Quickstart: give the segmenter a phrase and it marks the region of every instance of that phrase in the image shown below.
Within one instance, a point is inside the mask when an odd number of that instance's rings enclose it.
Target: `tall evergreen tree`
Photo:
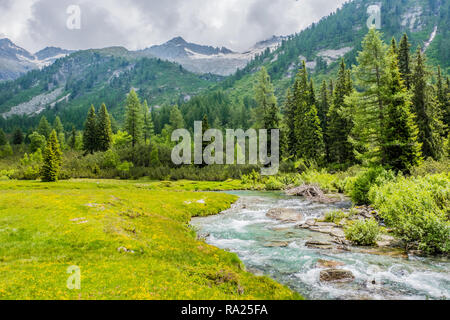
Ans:
[[[326,161],[328,162],[330,161],[329,156],[329,144],[327,140],[327,135],[326,135],[328,128],[328,114],[330,110],[331,99],[329,95],[329,90],[325,79],[322,83],[320,90],[320,97],[318,105],[318,114],[320,121],[323,134]]]
[[[295,134],[295,119],[296,111],[295,98],[293,92],[290,88],[287,91],[286,96],[284,112],[284,122],[285,124],[284,129],[286,132],[282,133],[286,136],[287,149],[287,153],[291,155],[295,155],[296,151],[296,144],[297,142]],[[297,84],[297,81],[296,81],[293,88],[294,92]]]
[[[342,59],[334,91],[333,102],[331,106],[327,117],[329,122],[326,133],[326,139],[328,154],[328,160],[333,163],[345,164],[354,160],[354,150],[352,145],[349,140],[349,136],[352,130],[353,126],[351,115],[345,102],[345,98],[351,94],[353,90],[353,87],[344,60]]]
[[[85,152],[93,154],[94,152],[98,150],[98,146],[97,123],[97,117],[96,115],[94,106],[92,105],[90,109],[86,120],[84,129],[83,134],[83,147],[85,151]]]
[[[410,48],[411,46],[409,42],[406,32],[403,36],[399,45],[398,51],[398,55],[399,67],[400,73],[405,85],[408,90],[411,88],[411,65]]]
[[[69,140],[69,147],[73,150],[75,150],[76,146],[76,141],[77,133],[75,127],[76,126],[72,126],[72,129]]]
[[[207,132],[210,128],[207,115],[204,115],[203,119],[202,120],[202,137],[204,137],[206,130]],[[211,142],[203,141],[202,142],[202,155],[208,146],[210,143]],[[202,167],[205,167],[206,165],[204,162],[198,166]]]
[[[112,145],[112,133],[110,117],[105,104],[103,103],[98,114],[97,119],[97,145],[98,151],[106,151],[110,149]]]
[[[285,112],[286,122],[286,126],[289,131],[287,134],[288,149],[290,154],[296,156],[297,158],[300,141],[299,136],[301,129],[297,127],[303,123],[297,119],[301,116],[299,115],[304,115],[308,113],[308,103],[312,97],[309,92],[310,86],[308,82],[308,75],[305,61],[302,61],[302,67],[297,74],[293,85],[292,90],[288,90],[288,94],[286,100]]]
[[[323,132],[326,132],[328,122],[328,118],[327,117],[330,107],[330,97],[329,92],[326,81],[324,80],[320,88],[320,98],[318,104],[318,115],[321,122],[321,125]]]
[[[381,39],[381,35],[376,29],[372,28],[363,40],[363,49],[359,54],[357,58],[358,64],[354,70],[356,85],[361,91],[354,91],[348,100],[353,109],[354,125],[352,132],[351,140],[355,147],[357,158],[364,162],[381,164],[386,162],[386,153],[384,149],[384,137],[385,119],[387,114],[386,105],[386,95],[388,90],[389,80],[389,72],[388,67],[390,64],[388,52],[388,47]]]
[[[62,133],[64,133],[64,127],[61,121],[59,116],[56,116],[54,121],[53,128],[56,132],[58,135]]]
[[[314,160],[320,162],[324,153],[323,133],[315,105],[309,106],[304,101],[303,104],[299,109],[304,113],[298,113],[296,118],[295,129],[296,136],[298,137],[297,152],[297,157],[309,160]]]
[[[395,59],[398,59],[399,48],[397,47],[397,43],[395,37],[393,37],[391,41],[391,49],[393,53],[394,51],[395,55]]]
[[[385,121],[384,140],[384,147],[386,154],[386,162],[382,164],[397,171],[408,172],[410,168],[419,164],[421,157],[421,146],[418,142],[418,129],[414,122],[414,117],[410,110],[411,104],[409,95],[400,74],[396,50],[392,47],[390,53],[391,56],[389,68],[390,77],[387,95],[387,112],[388,116]]]
[[[141,142],[143,134],[143,125],[142,108],[138,97],[135,91],[131,90],[127,97],[126,106],[126,111],[125,130],[131,135],[132,139],[132,146],[134,147]]]
[[[43,156],[43,165],[41,169],[42,182],[54,182],[58,180],[59,173],[62,163],[62,155],[57,137],[56,131],[53,130],[47,142],[46,148],[45,148]]]
[[[175,105],[171,108],[169,120],[171,129],[172,131],[178,129],[184,129],[186,126],[183,116],[180,110],[177,105]]]
[[[13,139],[12,141],[13,145],[21,145],[24,141],[24,136],[22,130],[19,128],[18,128],[14,131],[13,135]]]
[[[7,144],[7,140],[5,132],[0,128],[0,146],[3,146]]]
[[[304,60],[302,66],[296,78],[296,81],[294,85],[294,94],[293,99],[295,111],[294,118],[294,130],[295,144],[294,149],[296,157],[311,160],[321,161],[325,151],[323,139],[323,133],[316,106],[311,102],[315,102],[314,92],[313,94],[314,89],[310,82],[308,82],[308,74]]]
[[[440,66],[438,66],[437,79],[436,87],[437,97],[437,101],[439,105],[439,109],[443,116],[443,121],[447,132],[448,134],[450,123],[450,100],[448,88],[444,83]]]
[[[40,134],[46,137],[46,139],[48,139],[50,135],[52,130],[50,125],[48,121],[44,115],[40,120],[37,131]]]
[[[429,83],[430,74],[427,69],[425,63],[425,58],[423,55],[420,46],[417,51],[416,58],[412,78],[412,91],[413,95],[412,99],[413,105],[413,109],[415,113],[419,131],[419,141],[422,145],[422,153],[425,158],[431,157],[436,160],[440,159],[444,152],[443,147],[443,142],[444,128],[436,100],[434,91],[432,87]]]
[[[317,104],[315,92],[314,84],[312,79],[310,79],[309,88],[308,95],[309,93],[308,104],[310,105],[314,105],[316,106]]]
[[[255,101],[257,102],[256,115],[256,124],[258,128],[268,129],[267,130],[279,128],[279,111],[277,106],[277,102],[274,93],[273,86],[271,83],[270,78],[265,68],[263,66],[258,76],[258,80],[256,85],[254,89],[255,95]]]
[[[143,129],[144,137],[144,141],[145,143],[149,143],[151,139],[151,138],[154,134],[154,126],[153,122],[152,115],[148,106],[147,101],[148,100],[145,100],[142,106],[144,128]]]

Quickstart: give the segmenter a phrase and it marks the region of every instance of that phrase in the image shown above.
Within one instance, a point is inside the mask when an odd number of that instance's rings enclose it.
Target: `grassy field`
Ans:
[[[216,193],[194,192],[202,190],[235,189],[239,183],[232,180],[226,183],[113,181],[75,180],[48,184],[37,182],[0,181],[0,299],[300,299],[299,295],[265,277],[258,277],[244,271],[244,267],[236,255],[218,249],[196,239],[196,235],[189,225],[190,217],[215,214],[229,207],[237,199],[231,195]],[[78,266],[81,270],[81,290],[69,290],[66,285],[69,275],[66,270],[71,266]]]

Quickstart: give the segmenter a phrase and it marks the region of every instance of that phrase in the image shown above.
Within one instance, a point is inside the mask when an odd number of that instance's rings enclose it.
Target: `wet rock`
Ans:
[[[335,195],[328,195],[323,192],[318,186],[314,185],[304,185],[297,187],[293,188],[286,191],[286,194],[292,196],[302,196],[306,198],[311,201],[323,203],[331,203],[338,202],[342,201],[342,197]]]
[[[323,282],[352,282],[355,278],[351,271],[340,269],[328,269],[326,270],[322,270],[320,273],[320,281]]]
[[[306,247],[307,247],[311,249],[331,249],[335,248],[335,244],[334,246],[331,242],[313,241],[308,241],[305,243]]]
[[[285,247],[289,246],[289,242],[279,241],[274,241],[272,242],[271,242],[264,244],[264,247],[277,247],[282,248],[280,247]]]
[[[271,209],[266,215],[267,217],[285,222],[298,222],[304,220],[304,218],[302,214],[295,210],[291,209],[279,208],[274,208],[276,209]]]
[[[325,260],[321,259],[320,258],[317,262],[316,267],[321,268],[329,269],[330,268],[335,268],[340,266],[344,266],[345,264],[341,262]]]
[[[338,238],[344,238],[345,240],[345,232],[341,229],[337,228],[333,228],[333,229],[330,234],[332,236]]]
[[[355,249],[354,251],[367,254],[378,255],[388,256],[402,258],[408,259],[408,254],[402,248],[386,247],[375,247],[371,248]]]

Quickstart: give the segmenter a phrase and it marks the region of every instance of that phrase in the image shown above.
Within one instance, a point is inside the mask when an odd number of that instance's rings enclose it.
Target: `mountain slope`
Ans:
[[[55,62],[59,58],[61,58],[71,53],[72,51],[62,49],[53,47],[48,47],[34,54],[32,54],[26,50],[16,45],[11,40],[4,38],[6,39],[0,39],[0,81],[5,80],[13,80],[31,70],[38,69],[49,65]]]
[[[361,41],[368,31],[366,23],[368,18],[367,7],[374,4],[372,0],[355,0],[345,4],[342,8],[303,31],[290,37],[276,50],[272,52],[265,52],[248,64],[246,68],[238,72],[221,84],[220,88],[228,91],[232,96],[241,97],[251,94],[254,82],[254,74],[264,65],[267,69],[274,83],[277,97],[283,102],[286,88],[292,83],[295,74],[300,66],[302,60],[306,60],[309,71],[315,73],[314,79],[319,83],[323,79],[336,74],[338,62],[342,56],[348,65],[355,64],[357,53],[361,48]],[[393,36],[399,39],[406,31],[412,44],[412,52],[419,44],[422,48],[426,47],[426,51],[430,64],[442,66],[445,73],[449,74],[450,62],[449,56],[450,52],[450,20],[449,15],[450,1],[430,0],[381,0],[382,25],[381,32],[383,32],[385,41],[389,43]]]
[[[197,75],[187,71],[179,65],[153,58],[135,58],[131,52],[126,58],[128,50],[116,47],[99,50],[80,51],[58,60],[53,64],[41,70],[34,70],[14,81],[0,83],[0,125],[8,129],[18,124],[23,127],[33,124],[37,121],[37,115],[46,115],[51,119],[57,112],[65,123],[71,123],[81,128],[88,109],[92,103],[98,107],[101,103],[105,102],[112,114],[120,120],[123,114],[123,103],[129,90],[134,87],[142,99],[147,99],[152,106],[168,103],[176,103],[189,99],[218,81],[218,77]]]
[[[224,47],[220,48],[216,48],[209,46],[204,46],[187,42],[183,38],[179,37],[173,39],[161,45],[153,46],[142,51],[141,54],[148,54],[166,60],[179,63],[188,70],[197,73],[207,73],[216,74],[224,76],[228,76],[245,67],[249,61],[259,54],[263,52],[268,48],[274,49],[279,46],[284,37],[274,37],[268,40],[260,42],[249,50],[242,53],[234,52]]]

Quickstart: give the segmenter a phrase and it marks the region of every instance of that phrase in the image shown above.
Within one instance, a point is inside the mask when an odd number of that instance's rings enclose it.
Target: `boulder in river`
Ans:
[[[327,270],[322,270],[320,273],[320,281],[325,282],[352,282],[355,278],[352,272],[347,270],[339,269],[325,269]]]
[[[302,214],[296,210],[283,208],[276,208],[269,210],[269,211],[266,215],[267,217],[285,222],[298,222],[304,220],[304,218]]]

